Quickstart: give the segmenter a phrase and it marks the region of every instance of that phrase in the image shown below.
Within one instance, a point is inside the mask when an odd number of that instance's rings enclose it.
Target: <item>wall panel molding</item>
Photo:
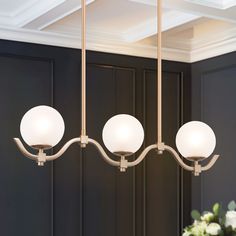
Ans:
[[[193,200],[193,207],[201,210],[205,210],[211,207],[214,202],[220,202],[226,205],[229,201],[234,199],[235,193],[229,186],[231,185],[230,178],[234,178],[232,170],[234,163],[234,155],[231,147],[234,145],[232,142],[231,132],[236,128],[234,124],[234,118],[235,112],[233,108],[235,95],[234,94],[236,66],[235,61],[235,53],[234,53],[198,63],[193,65],[193,86],[195,87],[193,103],[193,118],[202,120],[210,125],[213,129],[216,135],[217,144],[215,153],[220,153],[220,158],[219,160],[209,173],[205,173],[197,180],[192,179],[192,184],[193,188],[192,192]],[[221,191],[217,190],[217,186],[221,186]]]
[[[53,235],[53,168],[52,163],[44,169],[38,169],[35,163],[20,159],[21,156],[15,147],[12,138],[19,135],[20,117],[30,108],[38,104],[44,104],[53,105],[53,61],[49,58],[44,58],[6,53],[0,53],[0,65],[2,73],[1,86],[1,107],[2,113],[1,117],[2,121],[2,135],[0,147],[1,163],[2,168],[1,173],[3,193],[1,197],[2,220],[3,226],[0,231],[4,234],[13,235],[19,233],[19,227],[23,235],[33,234],[36,226],[40,228],[34,235]],[[35,215],[26,219],[20,216],[22,211],[27,215]],[[31,178],[35,179],[32,182]]]
[[[177,186],[175,194],[176,196],[176,220],[172,219],[176,226],[176,235],[179,235],[181,233],[184,223],[183,215],[185,211],[183,202],[184,200],[183,188],[184,184],[183,171],[177,164],[174,159],[170,161],[168,160],[169,156],[164,153],[164,156],[155,156],[156,154],[152,157],[151,154],[146,160],[145,158],[143,166],[144,170],[143,172],[144,186],[144,212],[144,235],[149,235],[150,233],[155,235],[155,232],[150,232],[147,234],[146,229],[146,216],[147,212],[146,203],[151,200],[147,197],[148,192],[146,189],[147,174],[150,169],[147,169],[147,162],[149,159],[156,158],[158,159],[155,167],[158,168],[158,165],[163,165],[163,162],[167,161],[171,164],[175,166],[176,170],[176,177],[172,179],[175,181],[176,179],[176,186]],[[168,80],[170,81],[169,83],[176,83],[175,87],[176,91],[176,97],[172,100],[176,100],[177,113],[171,114],[175,117],[176,127],[173,133],[172,137],[174,140],[175,133],[179,127],[183,124],[184,106],[183,98],[184,96],[183,84],[184,74],[183,72],[171,71],[163,71],[163,105],[164,111],[167,106],[168,108],[173,108],[173,105],[168,107],[169,102],[166,102],[173,93],[168,85]],[[144,77],[143,78],[144,102],[144,113],[143,111],[144,119],[144,129],[148,132],[147,128],[148,124],[146,116],[151,113],[147,109],[147,100],[150,95],[150,91],[147,90],[147,82],[152,78],[148,78],[148,73],[153,74],[154,78],[152,79],[156,80],[156,70],[144,69],[143,72]],[[163,113],[164,135],[164,141],[174,146],[173,140],[167,140],[171,137],[165,137],[165,131],[169,129],[166,126],[166,116],[165,112]],[[168,209],[168,203],[162,201],[160,208],[163,210]],[[151,115],[155,117],[156,112],[153,106]],[[155,141],[155,139],[150,142],[146,143],[145,142],[145,146],[149,145]],[[152,98],[154,105],[156,102],[156,95]],[[146,141],[151,138],[147,138],[151,134],[148,135],[146,134]],[[156,85],[152,83],[155,92]],[[151,125],[155,127],[157,121],[154,121],[155,125]],[[156,132],[154,127],[154,137]],[[161,224],[159,227],[163,227]],[[168,172],[168,168],[166,165],[167,169]],[[168,226],[165,227],[168,228]]]

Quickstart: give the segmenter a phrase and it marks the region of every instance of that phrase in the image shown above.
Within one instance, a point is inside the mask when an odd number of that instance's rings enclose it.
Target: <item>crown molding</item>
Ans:
[[[218,56],[232,52],[236,51],[236,37],[232,37],[234,38],[230,38],[223,40],[219,40],[213,43],[210,43],[206,45],[203,45],[197,48],[192,50],[190,56],[190,60],[191,62],[195,62],[206,59]]]
[[[236,51],[236,29],[231,31],[227,38],[222,36],[215,41],[206,43],[207,42],[192,42],[193,48],[189,44],[182,49],[179,41],[178,48],[163,48],[163,59],[167,60],[191,63],[231,52]],[[8,28],[0,27],[0,31],[1,39],[48,45],[72,48],[81,48],[80,41],[80,37],[77,35],[73,35],[58,33],[15,28]],[[101,32],[96,35],[93,34],[93,37],[88,36],[87,45],[87,49],[90,50],[111,53],[127,55],[150,58],[156,58],[156,47],[153,46],[135,43],[129,43],[122,41],[115,36],[106,34],[104,37],[105,32]],[[88,35],[92,35],[92,31]]]
[[[13,28],[9,28],[0,27],[0,31],[1,39],[32,43],[63,47],[74,48],[81,48],[80,39],[78,36],[65,34],[48,32],[23,29]],[[134,44],[121,42],[110,37],[105,40],[99,36],[94,37],[88,37],[87,44],[87,49],[90,50],[111,53],[128,55],[141,57],[152,58],[156,58],[156,46],[149,46],[138,44]],[[176,61],[189,62],[190,56],[187,51],[168,48],[163,48],[163,59],[168,60]],[[97,39],[97,42],[93,41],[90,38]]]
[[[191,58],[190,62],[194,62],[214,57],[236,51],[236,28],[232,28],[227,30],[226,30],[220,34],[218,32],[217,37],[213,35],[212,34],[207,37],[205,36],[199,39],[191,40],[191,54],[190,58]]]

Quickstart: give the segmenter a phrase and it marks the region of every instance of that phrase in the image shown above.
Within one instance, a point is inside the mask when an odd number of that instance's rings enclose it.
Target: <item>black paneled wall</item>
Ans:
[[[220,202],[227,206],[228,202],[232,200],[236,200],[235,177],[236,160],[235,155],[235,141],[236,119],[236,92],[236,52],[192,64],[192,74],[193,84],[192,94],[193,108],[192,106],[193,119],[199,119],[209,124],[213,129],[216,135],[217,140],[216,153],[220,154],[220,158],[212,169],[198,178],[193,180],[193,207],[204,210],[209,209],[213,203]]]
[[[135,168],[128,169],[126,173],[121,173],[115,168],[104,162],[97,151],[91,145],[81,151],[79,145],[74,145],[59,159],[40,167],[20,154],[12,140],[13,137],[20,137],[19,126],[22,115],[31,107],[42,104],[53,105],[64,117],[66,128],[65,135],[62,141],[54,151],[60,147],[67,140],[80,135],[80,54],[79,50],[5,41],[0,41],[0,69],[1,73],[0,100],[1,113],[0,152],[0,179],[1,183],[0,204],[1,235],[14,236],[127,236],[151,236],[162,235],[169,236],[178,235],[183,225],[189,221],[190,199],[190,175],[179,168],[172,157],[167,154],[158,157],[154,151],[149,154],[145,161]],[[93,52],[88,52],[87,84],[88,114],[88,135],[102,143],[101,137],[103,125],[112,116],[118,113],[127,113],[136,116],[142,123],[145,129],[145,140],[144,147],[156,141],[156,88],[155,60]],[[173,146],[176,132],[181,123],[190,119],[190,65],[176,62],[164,62],[164,102],[163,120],[165,142]]]

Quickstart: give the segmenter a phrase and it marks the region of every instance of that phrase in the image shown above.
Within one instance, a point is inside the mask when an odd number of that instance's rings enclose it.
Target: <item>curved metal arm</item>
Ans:
[[[52,161],[58,158],[74,143],[80,143],[82,142],[80,137],[76,137],[78,138],[74,138],[68,141],[56,154],[47,156],[45,154],[45,161]],[[106,153],[100,144],[96,141],[92,139],[88,138],[88,143],[90,143],[94,145],[100,153],[105,161],[111,165],[114,166],[120,166],[121,164],[121,162],[112,160]],[[14,140],[17,146],[23,155],[34,161],[38,162],[40,157],[40,155],[44,152],[40,152],[36,155],[37,154],[32,154],[25,148],[23,144],[19,138],[14,138]]]
[[[219,157],[219,155],[214,155],[206,166],[201,167],[201,168],[202,171],[206,171],[210,169],[215,163]]]
[[[37,161],[38,159],[38,155],[32,154],[29,152],[28,152],[19,138],[15,138],[13,139],[16,144],[18,148],[24,156],[25,156],[32,160]]]
[[[55,160],[56,159],[60,157],[73,143],[80,143],[80,139],[81,140],[78,136],[77,138],[74,138],[68,141],[56,154],[48,156],[46,156],[46,160],[49,161]]]
[[[180,166],[186,170],[191,171],[195,174],[194,175],[198,176],[202,171],[206,171],[210,169],[215,163],[219,157],[219,155],[214,155],[208,163],[207,165],[203,166],[199,165],[197,160],[194,162],[194,166],[189,166],[183,162],[183,161],[175,150],[171,147],[167,145],[164,145],[164,149],[171,153],[179,164],[180,164]]]
[[[113,166],[120,166],[120,161],[115,161],[110,158],[106,153],[101,145],[96,141],[90,138],[88,138],[88,142],[94,145],[100,153],[104,160],[108,163]]]
[[[45,161],[51,161],[56,159],[60,157],[69,147],[71,145],[74,143],[78,142],[78,143],[80,142],[80,138],[78,137],[79,138],[75,138],[68,141],[56,154],[48,156],[45,155]],[[22,154],[30,159],[36,161],[37,163],[40,157],[40,153],[41,154],[44,152],[39,152],[38,155],[32,154],[29,152],[28,152],[19,138],[14,138],[14,140],[15,142]]]
[[[136,160],[132,162],[128,162],[127,165],[127,167],[132,167],[137,165],[145,158],[149,151],[154,150],[152,149],[157,149],[157,144],[152,144],[154,145],[151,145],[145,148],[143,151]]]
[[[219,157],[219,155],[214,155],[207,165],[203,166],[199,165],[197,160],[195,161],[193,166],[190,166],[184,163],[184,162],[175,150],[171,147],[163,143],[159,144],[154,144],[146,147],[136,160],[130,162],[126,160],[124,156],[120,156],[120,161],[115,161],[108,156],[101,145],[96,141],[86,136],[82,136],[80,137],[74,138],[68,141],[56,154],[48,156],[43,152],[43,149],[39,149],[38,155],[32,154],[26,150],[23,144],[19,138],[14,138],[15,142],[22,154],[32,160],[36,161],[39,165],[43,165],[47,161],[51,161],[56,159],[60,157],[73,143],[77,143],[86,144],[90,143],[94,145],[100,153],[104,160],[109,164],[113,166],[119,167],[121,171],[125,171],[128,167],[132,167],[137,165],[145,158],[149,151],[155,149],[161,152],[165,150],[172,154],[175,159],[182,168],[188,171],[192,171],[195,175],[199,175],[202,171],[206,171],[210,169],[215,163]]]
[[[165,150],[172,154],[175,159],[180,165],[182,168],[188,171],[194,171],[194,167],[193,166],[189,166],[183,162],[183,161],[176,151],[171,147],[167,145],[164,145],[164,150]]]

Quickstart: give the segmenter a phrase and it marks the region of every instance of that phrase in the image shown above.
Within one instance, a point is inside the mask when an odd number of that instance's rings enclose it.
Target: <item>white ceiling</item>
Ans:
[[[220,9],[226,9],[232,7],[236,5],[236,0],[186,0],[192,3],[199,4],[204,6],[213,7]]]
[[[236,50],[236,0],[163,0],[163,54],[165,59],[179,61],[192,62],[231,52]],[[87,0],[87,48],[93,50],[147,57],[156,58],[156,37],[157,31],[156,0]],[[6,39],[67,47],[80,48],[80,39],[81,21],[80,23],[81,5],[80,0],[0,0],[0,34],[2,39]]]

